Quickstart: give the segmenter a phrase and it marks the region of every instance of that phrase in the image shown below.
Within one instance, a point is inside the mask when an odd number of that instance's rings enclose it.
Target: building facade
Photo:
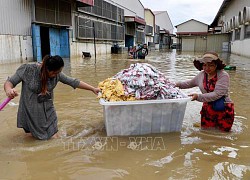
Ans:
[[[210,27],[211,27],[211,31],[215,34],[228,34],[230,38],[230,42],[229,47],[231,49],[231,53],[243,56],[250,57],[249,44],[250,46],[250,0],[239,0],[241,1],[233,0],[224,0],[214,20],[211,24]]]
[[[33,55],[34,61],[41,61],[44,56],[48,54],[51,55],[59,55],[64,58],[69,58],[70,56],[69,30],[72,25],[72,8],[73,6],[71,1],[59,0],[43,0],[45,1],[37,0],[32,0],[32,20],[31,24],[32,34]],[[80,1],[73,1],[75,7],[77,3],[80,3]]]
[[[205,51],[206,47],[206,43],[208,31],[208,24],[203,23],[194,19],[191,19],[187,21],[175,26],[177,29],[176,36],[177,34],[177,45],[178,43],[177,49],[179,49],[183,51]]]
[[[146,40],[145,38],[146,44],[147,44],[149,49],[155,49],[154,37],[155,31],[155,16],[153,12],[149,9],[145,8],[145,19],[146,23],[145,32]]]
[[[2,23],[0,27],[0,63],[20,62],[31,61],[41,61],[46,54],[53,55],[59,55],[64,58],[77,57],[81,57],[84,51],[93,54],[105,54],[110,53],[113,46],[128,47],[146,43],[153,48],[164,48],[170,45],[171,39],[170,35],[173,31],[173,26],[166,11],[157,13],[157,15],[148,9],[145,10],[140,0],[43,0],[10,0],[6,1],[0,1],[0,19]]]
[[[117,3],[101,0],[95,0],[93,6],[77,6],[73,13],[73,23],[71,31],[72,33],[70,38],[71,46],[71,57],[80,57],[82,52],[88,52],[93,55],[94,53],[98,54],[102,54],[111,53],[111,47],[115,45],[120,46],[124,46],[125,29],[124,18],[124,9],[120,7]]]
[[[145,31],[144,33],[146,23],[145,21],[144,8],[143,4],[138,0],[125,0],[127,1],[121,0],[113,0],[118,6],[124,9],[124,13],[125,33],[125,47],[129,47],[132,46],[139,44],[144,44],[145,42]]]
[[[226,34],[214,34],[210,32],[209,31],[209,25],[193,19],[192,19],[175,26],[177,29],[176,35],[177,33],[177,49],[183,51],[196,52],[203,53],[206,51],[215,51],[219,53],[222,52],[228,52],[229,50],[228,46],[229,44],[229,36]]]
[[[167,12],[168,11],[154,11],[155,17],[155,24],[158,26],[159,30],[159,49],[171,48],[170,47],[170,46],[172,43],[171,38],[173,35],[174,26],[173,25]],[[157,31],[156,35],[158,33]],[[158,31],[157,27],[156,28]]]
[[[69,42],[70,30],[72,27],[72,13],[77,6],[89,6],[93,4],[93,0],[77,0],[73,1],[69,0],[43,0],[45,1],[37,0],[10,0],[8,1],[0,1],[0,6],[1,10],[0,12],[1,16],[0,16],[2,24],[0,27],[0,40],[2,57],[0,57],[0,63],[20,62],[29,61],[41,61],[43,56],[47,54],[54,55],[59,55],[66,58],[70,58],[70,40]]]
[[[0,19],[1,23],[0,30],[0,63],[22,62],[29,61],[33,59],[32,44],[31,27],[32,13],[31,9],[32,9],[32,0],[10,0],[8,1],[0,1]],[[15,10],[9,10],[13,8]]]

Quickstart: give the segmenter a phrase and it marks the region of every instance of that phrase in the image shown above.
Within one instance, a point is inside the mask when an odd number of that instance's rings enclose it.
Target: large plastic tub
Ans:
[[[117,136],[140,135],[147,134],[156,133],[177,132],[181,130],[187,102],[191,99],[184,94],[184,98],[176,99],[153,100],[133,101],[106,102],[104,99],[100,99],[99,103],[103,106],[103,111],[106,130],[108,136]]]

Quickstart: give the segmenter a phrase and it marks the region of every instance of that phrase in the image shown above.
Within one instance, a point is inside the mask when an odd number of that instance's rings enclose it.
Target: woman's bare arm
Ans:
[[[97,95],[100,90],[99,88],[96,88],[82,81],[80,81],[79,86],[77,88],[88,90],[92,91],[93,93]]]

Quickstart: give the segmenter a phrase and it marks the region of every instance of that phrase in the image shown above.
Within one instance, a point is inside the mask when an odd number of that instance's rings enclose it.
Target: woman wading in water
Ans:
[[[9,98],[15,98],[18,94],[14,87],[21,82],[22,84],[21,94],[18,111],[17,118],[17,128],[23,128],[26,133],[31,133],[32,136],[38,139],[45,140],[49,139],[53,136],[58,132],[57,121],[57,117],[53,102],[53,90],[56,86],[59,81],[70,86],[74,88],[78,88],[88,90],[92,92],[97,95],[100,90],[84,82],[74,78],[69,77],[62,72],[64,65],[63,59],[59,56],[48,56],[48,55],[43,58],[42,64],[24,64],[19,67],[14,75],[8,78],[4,85],[4,89],[6,94]]]

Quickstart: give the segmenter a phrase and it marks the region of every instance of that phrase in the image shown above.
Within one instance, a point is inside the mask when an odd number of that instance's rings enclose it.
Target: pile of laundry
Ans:
[[[99,87],[102,91],[102,95],[98,98],[103,98],[108,101],[118,101],[139,100],[165,99],[170,99],[183,98],[183,96],[179,89],[174,87],[174,83],[170,82],[164,75],[164,74],[159,71],[151,65],[146,63],[138,63],[134,64],[131,64],[129,68],[121,71],[111,78],[109,78],[99,83]]]
[[[114,101],[131,101],[136,100],[135,97],[136,96],[130,95],[125,96],[125,93],[124,88],[120,80],[113,78],[109,78],[105,80],[101,82],[100,82],[98,86],[101,90],[102,91],[101,94],[99,94],[98,98],[102,98],[106,100],[107,101],[113,102]]]

